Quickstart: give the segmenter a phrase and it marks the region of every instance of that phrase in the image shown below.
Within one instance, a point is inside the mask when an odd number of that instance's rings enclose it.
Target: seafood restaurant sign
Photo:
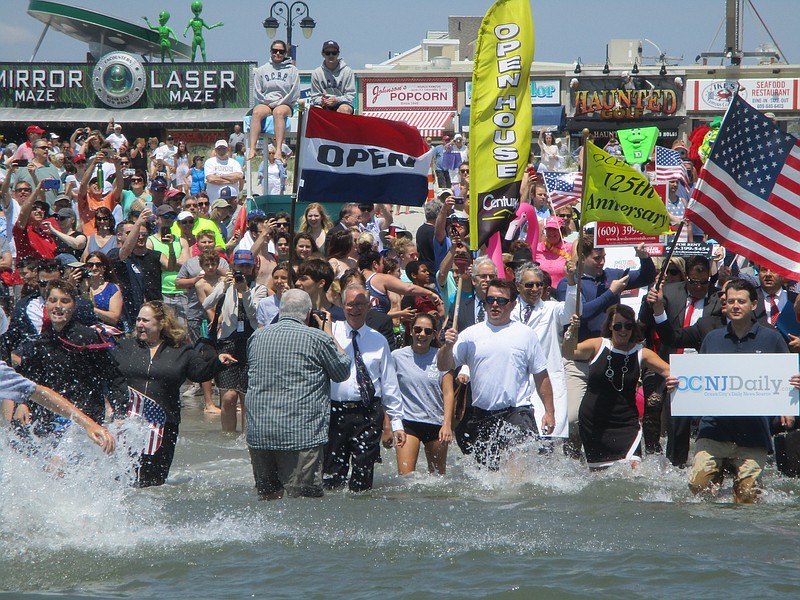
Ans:
[[[145,64],[134,55],[123,52],[112,52],[102,57],[96,64],[72,63],[0,63],[0,106],[8,108],[88,108],[92,107],[127,108],[245,108],[251,106],[250,80],[255,63],[201,63]]]
[[[737,90],[740,96],[759,111],[797,111],[800,106],[800,97],[799,90],[800,79],[794,78],[774,78],[776,79],[704,80],[689,80],[687,87],[687,106],[688,110],[718,112],[725,111]]]

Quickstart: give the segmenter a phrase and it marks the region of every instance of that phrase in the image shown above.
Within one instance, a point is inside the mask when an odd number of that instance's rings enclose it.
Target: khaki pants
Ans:
[[[728,466],[734,469],[733,495],[736,503],[754,503],[758,498],[758,479],[767,460],[767,450],[762,448],[746,447],[739,446],[732,442],[723,442],[700,437],[695,444],[696,451],[689,475],[689,486],[693,493],[698,494],[705,493],[714,494],[723,483],[723,468]]]

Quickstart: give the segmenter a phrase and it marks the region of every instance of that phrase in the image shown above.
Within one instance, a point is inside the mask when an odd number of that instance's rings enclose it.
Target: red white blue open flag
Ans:
[[[701,172],[686,216],[729,249],[790,279],[797,279],[800,272],[800,143],[794,136],[783,132],[771,121],[735,94],[720,128],[711,153]]]
[[[428,197],[428,175],[432,151],[416,129],[406,124],[378,118],[350,115],[313,108],[308,113],[300,153],[300,179],[297,199],[301,202],[330,202],[389,203],[422,207]]]
[[[134,389],[129,387],[128,389],[129,397],[129,404],[128,415],[131,417],[140,417],[148,424],[148,436],[142,447],[143,454],[150,455],[154,454],[161,446],[166,418],[165,411],[152,399]]]

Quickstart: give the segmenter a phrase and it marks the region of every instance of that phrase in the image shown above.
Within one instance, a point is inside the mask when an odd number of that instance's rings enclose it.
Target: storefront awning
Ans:
[[[532,131],[555,131],[564,130],[566,123],[565,111],[564,107],[560,106],[533,106]],[[469,131],[470,107],[464,107],[459,116],[459,120],[460,130],[465,133]]]
[[[241,123],[248,109],[244,108],[227,108],[184,110],[158,109],[118,109],[86,108],[82,109],[72,108],[43,110],[39,109],[7,108],[0,108],[0,122],[7,123],[13,122],[25,124],[35,123],[39,125],[67,123],[89,124],[96,123],[107,123],[109,118],[113,116],[116,121],[120,123],[183,124],[200,123]]]
[[[444,131],[450,124],[454,115],[454,111],[429,111],[367,111],[363,113],[363,116],[375,117],[395,121],[402,121],[418,129],[423,137],[440,137]]]

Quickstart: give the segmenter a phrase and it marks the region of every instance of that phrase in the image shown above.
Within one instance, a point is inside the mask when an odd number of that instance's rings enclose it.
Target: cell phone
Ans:
[[[465,202],[465,198],[463,197],[454,197],[454,205],[459,206],[463,206]]]
[[[20,168],[25,167],[27,167],[29,160],[27,159],[16,159],[18,160],[14,161],[16,166]]]
[[[171,233],[171,228],[167,226],[162,226],[160,229],[160,235],[162,238],[166,235],[170,235]]]
[[[621,276],[622,277],[628,276],[630,272],[630,266],[623,271],[623,272]]]
[[[135,170],[133,169],[124,169],[123,172],[123,176],[126,177],[130,177],[134,175],[135,174]]]
[[[42,182],[42,188],[46,190],[58,190],[60,187],[60,181],[56,179],[47,179]]]

